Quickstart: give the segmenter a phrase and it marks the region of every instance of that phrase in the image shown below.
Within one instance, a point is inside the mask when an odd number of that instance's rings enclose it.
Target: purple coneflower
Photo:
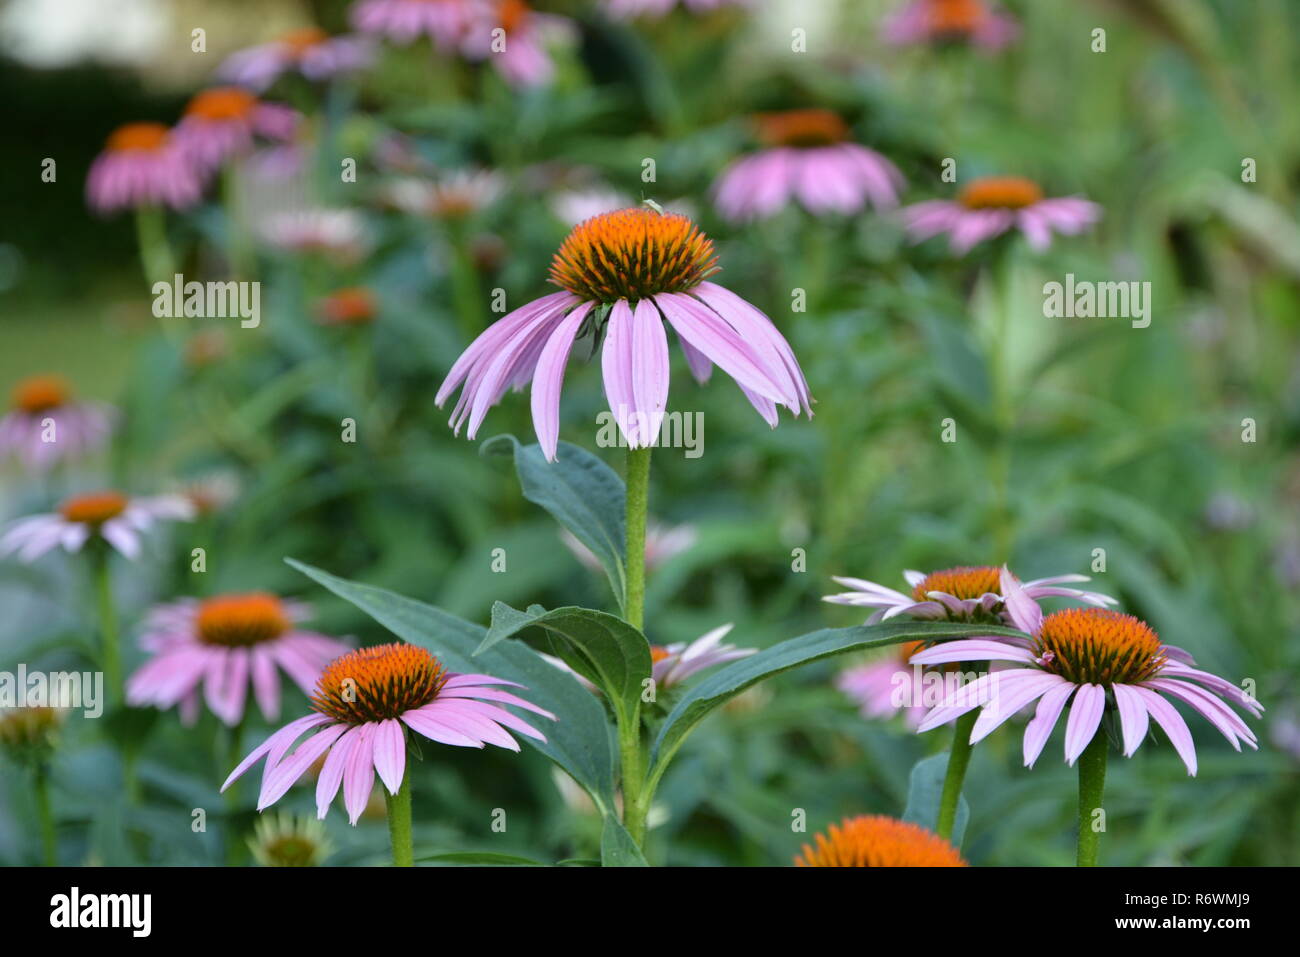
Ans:
[[[91,208],[102,214],[145,206],[167,206],[179,210],[194,205],[201,196],[200,178],[171,130],[159,123],[133,123],[119,127],[108,138],[104,149],[91,164],[86,183],[86,199]]]
[[[389,795],[389,819],[395,863],[409,866],[412,862],[409,777],[406,773],[407,735],[408,731],[442,744],[481,748],[487,743],[517,751],[519,746],[506,728],[544,742],[545,735],[501,705],[512,705],[554,720],[555,715],[495,686],[518,684],[487,675],[449,673],[429,651],[401,642],[352,651],[331,663],[320,676],[311,702],[316,713],[295,720],[270,736],[237,766],[223,785],[223,791],[261,759],[266,758],[258,804],[259,811],[275,803],[321,756],[326,756],[316,786],[317,813],[321,819],[342,786],[345,807],[353,826],[365,809],[377,772]],[[308,731],[314,732],[295,748],[294,744]]]
[[[759,138],[768,148],[735,161],[720,176],[715,186],[716,205],[723,216],[736,222],[773,216],[795,199],[814,215],[856,213],[869,204],[878,209],[891,209],[898,205],[898,193],[906,183],[896,167],[882,155],[848,140],[849,128],[837,114],[819,108],[758,115],[756,122]]]
[[[259,91],[264,90],[283,74],[294,70],[310,81],[319,81],[366,66],[372,58],[372,52],[366,38],[347,36],[333,37],[315,26],[290,31],[275,40],[234,53],[219,67],[217,75],[223,80]]]
[[[725,663],[743,658],[757,653],[757,648],[744,648],[720,643],[735,625],[729,623],[712,630],[691,642],[674,643],[666,646],[651,646],[652,677],[659,689],[666,689],[683,682],[700,671]]]
[[[466,58],[476,61],[490,61],[505,80],[515,87],[535,87],[547,85],[554,76],[555,66],[546,48],[547,36],[572,33],[572,23],[567,18],[537,12],[521,0],[498,0],[477,5],[473,23],[461,44],[462,53]]]
[[[195,165],[206,174],[218,169],[229,157],[246,154],[252,150],[257,137],[288,142],[298,130],[300,115],[285,105],[264,102],[248,90],[238,87],[218,87],[199,92],[191,99],[175,129],[176,140]]]
[[[382,36],[400,44],[410,43],[421,36],[427,36],[445,51],[456,47],[466,35],[475,17],[475,4],[467,0],[362,0],[351,9],[351,22],[356,29],[365,33]]]
[[[832,823],[825,834],[815,834],[815,845],[804,844],[800,855],[795,858],[795,865],[801,867],[915,867],[968,866],[957,850],[949,842],[916,824],[880,815],[861,815],[844,819],[839,826]]]
[[[243,719],[250,685],[260,711],[269,722],[280,717],[280,670],[309,695],[326,665],[351,649],[341,641],[297,627],[309,614],[306,606],[262,592],[222,595],[202,600],[186,599],[157,606],[150,612],[138,644],[153,655],[126,683],[127,703],[136,706],[152,706],[165,710],[178,705],[183,724],[191,726],[198,717],[201,692],[210,709],[226,726],[237,726]]]
[[[42,471],[58,462],[80,457],[102,447],[112,430],[117,411],[103,403],[75,399],[68,384],[58,376],[38,375],[23,380],[13,389],[11,410],[0,419],[0,456],[15,455],[29,470]]]
[[[911,705],[899,700],[898,695],[899,688],[913,681],[914,672],[909,662],[912,655],[924,647],[924,642],[908,642],[897,646],[890,657],[846,668],[835,680],[836,687],[856,703],[862,716],[871,719],[887,718],[902,712],[908,724],[914,727],[924,718],[925,708],[918,697]]]
[[[255,227],[260,238],[268,245],[277,250],[297,255],[320,254],[342,263],[356,263],[366,255],[370,242],[370,237],[364,220],[360,214],[350,209],[312,208],[298,208],[278,211],[259,217]]]
[[[881,33],[886,42],[895,45],[928,44],[965,44],[991,51],[1002,49],[1016,39],[1020,31],[1017,20],[979,0],[910,0],[901,9],[886,19]]]
[[[928,573],[912,570],[905,570],[904,578],[912,588],[910,595],[876,583],[856,578],[835,577],[831,580],[854,590],[822,598],[827,602],[876,609],[866,622],[872,624],[902,615],[918,619],[933,620],[1008,622],[1000,583],[1002,571],[994,566],[959,566]],[[1089,582],[1087,575],[1069,574],[1033,580],[1021,584],[1022,590],[1032,598],[1059,596],[1103,607],[1116,604],[1115,599],[1100,593],[1067,587],[1067,583]]]
[[[707,278],[718,270],[712,242],[685,217],[634,207],[595,217],[575,227],[556,254],[550,280],[562,289],[505,315],[481,334],[456,361],[435,398],[440,406],[463,385],[450,422],[457,432],[468,421],[468,437],[474,438],[487,412],[510,389],[532,383],[532,415],[538,439],[548,460],[555,460],[559,428],[559,400],[567,360],[577,338],[590,333],[601,346],[606,397],[630,449],[654,444],[666,409],[670,375],[665,321],[676,332],[693,375],[703,384],[715,363],[738,383],[748,399],[773,428],[778,423],[776,404],[811,415],[811,402],[806,381],[786,340],[761,311]]]
[[[1017,177],[988,177],[972,181],[962,190],[956,200],[930,200],[907,207],[901,211],[904,227],[913,242],[920,242],[942,233],[949,234],[952,253],[962,255],[979,243],[1017,228],[1033,250],[1042,251],[1050,246],[1052,234],[1072,235],[1082,232],[1101,218],[1101,206],[1080,197],[1045,198],[1040,187],[1031,180]]]
[[[57,512],[25,517],[10,524],[0,539],[0,556],[15,554],[23,562],[31,562],[57,547],[76,553],[90,540],[103,540],[128,559],[134,559],[141,553],[141,535],[160,520],[191,520],[195,509],[184,496],[168,495],[145,498],[132,498],[115,491],[101,491],[73,496],[62,503]]]

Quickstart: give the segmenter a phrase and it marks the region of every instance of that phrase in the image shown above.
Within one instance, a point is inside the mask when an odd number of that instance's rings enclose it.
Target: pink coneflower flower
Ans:
[[[979,0],[910,0],[905,6],[887,19],[881,30],[886,42],[895,45],[928,44],[961,44],[974,46],[990,51],[1002,49],[1016,39],[1020,31],[1019,25],[1015,19]]]
[[[658,689],[663,690],[680,684],[699,672],[715,666],[755,654],[759,650],[720,643],[735,625],[729,622],[690,642],[679,642],[664,646],[651,644],[652,677]],[[543,658],[553,665],[571,674],[592,692],[599,691],[594,684],[579,674],[560,658],[542,653]]]
[[[546,85],[554,78],[555,66],[545,44],[550,35],[566,35],[572,32],[571,21],[563,17],[536,12],[522,0],[497,0],[480,5],[474,22],[461,45],[464,56],[472,61],[490,61],[506,81],[515,87],[537,87]]]
[[[453,48],[464,38],[474,20],[476,6],[468,0],[363,0],[352,7],[351,22],[356,29],[365,33],[382,36],[400,44],[410,43],[421,36],[427,36],[444,50]]]
[[[30,516],[12,522],[0,538],[0,556],[14,554],[24,562],[33,561],[57,547],[76,553],[91,539],[102,539],[128,559],[134,559],[141,553],[141,535],[161,520],[190,521],[194,515],[194,508],[184,496],[167,495],[144,498],[131,498],[114,490],[76,495],[65,500],[57,512]]]
[[[827,110],[811,109],[758,115],[756,121],[759,138],[768,148],[737,160],[722,173],[714,187],[717,207],[723,216],[736,222],[770,217],[795,200],[812,214],[852,214],[869,204],[878,209],[892,209],[898,204],[898,193],[906,183],[895,166],[878,153],[847,140],[850,131],[839,115]]]
[[[320,299],[316,304],[316,311],[320,322],[325,325],[344,327],[356,327],[368,325],[377,317],[378,305],[375,296],[371,290],[365,287],[348,287],[334,292]]]
[[[696,14],[708,13],[728,7],[748,7],[752,0],[604,0],[603,5],[609,15],[617,19],[624,19],[636,17],[663,17],[677,6]]]
[[[319,254],[343,263],[353,263],[363,258],[369,246],[369,234],[362,216],[350,209],[302,208],[275,212],[260,218],[256,226],[259,237],[268,245],[280,251],[298,255]]]
[[[117,411],[103,403],[75,399],[68,384],[59,376],[39,375],[24,379],[12,391],[12,409],[0,419],[0,456],[13,454],[29,469],[42,471],[56,463],[85,455],[102,447],[112,430]]]
[[[365,808],[377,772],[390,794],[397,794],[405,776],[407,730],[438,743],[477,748],[490,744],[518,751],[519,746],[506,728],[544,742],[545,735],[500,705],[509,704],[554,720],[555,715],[495,686],[518,684],[486,675],[449,673],[426,649],[395,642],[352,652],[333,661],[320,676],[311,702],[317,713],[295,720],[272,735],[242,761],[222,786],[223,791],[260,759],[267,758],[257,810],[273,805],[322,755],[327,755],[316,788],[318,817],[322,818],[342,785],[346,810],[353,826]],[[291,751],[292,746],[308,731],[316,732]]]
[[[218,69],[217,76],[223,80],[259,91],[264,90],[283,74],[293,71],[312,81],[320,81],[367,66],[372,57],[371,45],[364,38],[348,36],[333,37],[315,26],[293,30],[270,42],[239,51],[229,57]]]
[[[385,200],[394,207],[408,214],[454,220],[463,219],[488,207],[501,196],[506,186],[500,175],[490,170],[463,169],[441,175],[437,179],[405,178],[392,183],[385,191]]]
[[[201,692],[211,711],[225,724],[232,727],[242,722],[250,686],[261,713],[270,722],[280,717],[280,670],[309,695],[327,664],[350,651],[345,643],[298,627],[297,623],[309,617],[307,606],[260,592],[223,595],[202,600],[186,599],[158,606],[149,613],[139,644],[153,657],[128,679],[126,689],[128,704],[166,709],[179,705],[182,722],[188,727],[198,718]]]
[[[712,243],[686,217],[635,207],[599,216],[577,226],[559,248],[551,269],[551,281],[562,289],[515,310],[486,329],[455,362],[435,399],[441,406],[458,387],[464,386],[450,421],[457,432],[468,421],[468,437],[474,438],[487,412],[512,387],[521,388],[531,380],[533,422],[546,459],[555,460],[559,428],[559,402],[565,367],[576,339],[588,333],[601,342],[606,398],[630,448],[653,445],[665,414],[670,375],[665,322],[675,330],[696,380],[706,382],[715,363],[736,380],[751,403],[773,428],[777,423],[777,404],[812,415],[807,384],[789,345],[770,320],[754,306],[706,279],[718,269]]]
[[[1231,683],[1173,657],[1145,621],[1109,609],[1074,608],[1045,615],[1012,576],[1004,573],[1001,586],[1012,623],[1033,637],[1030,648],[982,639],[949,641],[913,655],[913,664],[938,664],[963,661],[1009,661],[1021,667],[989,673],[951,693],[924,718],[918,730],[925,731],[954,720],[983,704],[969,741],[974,745],[1016,712],[1037,700],[1038,706],[1023,738],[1024,765],[1033,766],[1068,702],[1072,701],[1065,734],[1065,760],[1072,766],[1096,734],[1107,709],[1117,712],[1125,756],[1131,756],[1147,736],[1150,718],[1162,728],[1192,776],[1197,770],[1195,747],[1188,726],[1168,699],[1180,700],[1208,720],[1239,751],[1242,742],[1255,749],[1257,739],[1244,722],[1222,699],[1227,698],[1256,718],[1263,714],[1262,706]]]
[[[833,582],[849,587],[852,591],[824,597],[825,602],[877,609],[866,622],[872,624],[902,615],[925,620],[979,621],[1004,623],[1008,620],[1000,584],[1002,570],[993,566],[960,566],[928,573],[907,569],[903,576],[913,590],[906,594],[876,583],[856,578],[832,577]],[[1115,599],[1100,593],[1067,587],[1067,583],[1085,582],[1090,580],[1086,575],[1068,574],[1024,582],[1020,587],[1032,599],[1054,596],[1064,597],[1103,607],[1116,604]]]
[[[923,642],[908,642],[899,645],[888,658],[846,668],[836,679],[836,687],[856,703],[862,716],[871,719],[887,718],[902,712],[910,726],[916,727],[924,717],[925,709],[919,699],[911,705],[899,701],[899,689],[913,681],[913,670],[909,663],[911,656],[925,646]]]
[[[192,98],[175,129],[175,137],[191,161],[205,174],[217,169],[230,157],[250,153],[257,137],[281,141],[291,140],[297,131],[300,115],[285,105],[263,102],[248,90],[238,87],[218,87],[202,91]]]
[[[1044,198],[1041,188],[1031,180],[1015,177],[990,177],[973,180],[960,193],[956,200],[930,200],[907,207],[901,211],[904,227],[913,242],[920,242],[942,233],[949,233],[952,252],[960,256],[980,242],[1005,233],[1014,228],[1022,233],[1032,249],[1042,251],[1049,247],[1053,232],[1068,235],[1080,233],[1100,219],[1101,206],[1079,197]]]
[[[647,572],[689,549],[698,537],[695,528],[689,525],[667,526],[652,522],[647,524],[645,567]],[[567,529],[562,529],[560,533],[561,540],[584,566],[595,572],[603,572],[603,566],[599,558],[595,555]]]
[[[202,195],[200,179],[177,139],[165,125],[156,123],[133,123],[120,127],[111,134],[102,153],[93,161],[87,177],[86,190],[87,203],[97,212],[104,213],[144,206],[165,206],[181,209],[194,205]]]
[[[183,482],[177,490],[182,495],[189,500],[195,511],[196,517],[208,516],[224,510],[238,498],[240,491],[240,480],[233,471],[214,471]]]
[[[967,866],[957,849],[941,837],[915,824],[880,815],[862,815],[845,819],[840,825],[831,825],[825,834],[815,834],[815,845],[805,844],[793,863],[800,867],[922,867]]]

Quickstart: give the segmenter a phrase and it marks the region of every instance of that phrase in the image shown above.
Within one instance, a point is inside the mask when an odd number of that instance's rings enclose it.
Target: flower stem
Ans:
[[[105,675],[106,684],[113,701],[121,701],[123,695],[122,674],[117,617],[112,592],[109,550],[103,542],[97,542],[93,552],[95,587],[101,634],[101,662]]]
[[[626,590],[625,619],[636,628],[643,629],[645,584],[645,549],[649,475],[652,449],[647,448],[629,449],[627,456],[626,497]]]
[[[49,770],[45,762],[40,762],[34,770],[33,786],[39,821],[42,846],[42,866],[51,867],[56,866],[56,842],[55,827],[49,795]]]
[[[972,750],[969,738],[980,709],[972,709],[956,721],[954,728],[953,738],[942,790],[936,830],[940,837],[951,840],[964,781]]]
[[[398,791],[394,796],[384,789],[387,808],[387,813],[394,867],[414,867],[411,798],[411,769],[407,768]]]
[[[1097,810],[1102,810],[1108,746],[1108,739],[1104,729],[1099,729],[1079,759],[1079,814],[1077,856],[1077,867],[1097,867],[1101,830],[1095,827],[1093,816]]]
[[[136,233],[142,269],[147,283],[151,285],[161,281],[171,282],[174,275],[174,257],[167,239],[165,217],[162,207],[155,205],[142,205],[135,210]]]

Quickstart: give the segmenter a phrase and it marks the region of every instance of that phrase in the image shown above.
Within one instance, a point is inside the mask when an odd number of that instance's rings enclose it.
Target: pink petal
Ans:
[[[373,741],[375,725],[365,724],[360,726],[345,768],[343,786],[345,807],[348,813],[350,824],[354,825],[365,809],[373,788],[375,775]]]
[[[1052,688],[1040,699],[1035,715],[1027,725],[1023,741],[1023,754],[1025,767],[1032,767],[1040,755],[1068,699],[1075,689],[1073,684],[1067,682]]]
[[[299,777],[347,730],[347,725],[335,724],[322,729],[302,743],[289,757],[275,767],[263,784],[258,802],[259,812],[282,797]]]
[[[1120,719],[1124,749],[1123,754],[1127,757],[1132,755],[1145,739],[1149,726],[1149,716],[1142,698],[1133,688],[1123,684],[1113,684],[1112,689],[1116,702]]]
[[[1065,757],[1068,764],[1072,766],[1097,733],[1105,707],[1105,690],[1102,686],[1093,684],[1084,684],[1079,686],[1067,721],[1065,741]]]
[[[405,733],[401,723],[394,719],[387,719],[376,725],[372,737],[374,756],[374,766],[390,794],[396,794],[401,785],[405,768],[406,748]]]
[[[1007,690],[995,690],[993,699],[984,706],[971,732],[970,741],[972,745],[980,741],[1021,709],[1051,689],[1066,681],[1059,676],[1042,672],[1038,680],[1020,680]]]
[[[1139,686],[1134,686],[1134,690],[1141,695],[1147,710],[1164,731],[1187,768],[1190,776],[1196,776],[1197,764],[1194,744],[1191,734],[1185,722],[1175,709],[1157,693]]]
[[[558,441],[560,393],[566,365],[579,327],[592,307],[593,303],[583,303],[566,316],[551,334],[538,360],[532,383],[531,407],[535,431],[547,461],[555,461]]]
[[[235,768],[220,789],[223,792],[255,763],[274,749],[281,746],[286,749],[307,730],[334,720],[326,715],[313,713],[297,719],[269,736]]]

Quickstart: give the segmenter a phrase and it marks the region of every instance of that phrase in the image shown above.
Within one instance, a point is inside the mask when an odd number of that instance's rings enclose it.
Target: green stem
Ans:
[[[39,820],[42,848],[42,855],[43,866],[52,867],[56,865],[56,842],[55,827],[49,794],[49,774],[48,767],[43,761],[34,769],[34,792]]]
[[[630,449],[627,454],[626,499],[626,590],[625,619],[636,628],[643,630],[645,583],[645,549],[649,475],[652,449],[648,448]]]
[[[453,299],[457,324],[466,342],[472,342],[485,327],[483,301],[478,271],[473,259],[468,228],[466,223],[453,223],[451,230],[451,243],[453,254],[451,273]]]
[[[142,267],[146,281],[151,285],[161,281],[171,284],[175,275],[174,259],[166,234],[165,214],[161,206],[154,205],[138,206],[135,212],[136,235]]]
[[[106,685],[113,701],[120,702],[123,695],[122,672],[117,619],[112,592],[109,551],[105,543],[96,541],[93,554],[95,586],[101,634],[101,663],[105,673]]]
[[[642,765],[644,759],[640,731],[640,710],[629,720],[627,728],[621,724],[619,729],[620,745],[620,761],[623,799],[623,824],[639,848],[644,846],[648,811],[649,791],[645,786],[645,771]]]
[[[972,750],[970,739],[971,732],[980,710],[972,709],[956,721],[944,780],[936,829],[939,836],[951,840],[964,781]]]
[[[238,788],[241,782],[236,781],[226,790],[223,796],[226,802],[228,821],[227,831],[226,862],[227,866],[236,866],[243,863],[245,844],[236,830],[235,823],[239,806]],[[224,769],[234,768],[243,757],[241,750],[243,731],[243,720],[228,730],[226,767],[219,772],[223,775],[229,772]]]
[[[1105,730],[1099,728],[1079,760],[1079,786],[1077,867],[1097,867],[1101,830],[1095,829],[1093,816],[1097,810],[1102,810],[1108,746],[1108,739]]]
[[[990,476],[994,494],[993,536],[996,552],[995,559],[1000,562],[1008,562],[1014,538],[1012,516],[1010,507],[1011,435],[1014,425],[1014,408],[1012,402],[1012,388],[1006,355],[1013,299],[1011,251],[1004,246],[998,251],[1002,254],[994,267],[992,278],[995,302],[994,328],[990,345],[991,354],[994,426],[994,445]]]
[[[387,808],[387,814],[394,867],[414,867],[412,827],[411,788],[411,768],[407,766],[398,791],[394,796],[384,789]]]

